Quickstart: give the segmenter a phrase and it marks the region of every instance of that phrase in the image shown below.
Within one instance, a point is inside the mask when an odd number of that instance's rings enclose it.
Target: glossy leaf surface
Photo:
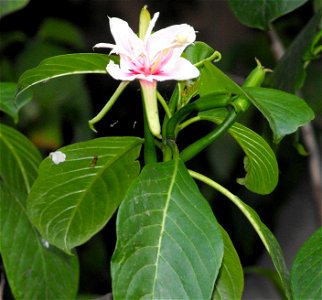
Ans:
[[[40,154],[30,141],[19,132],[5,125],[0,125],[0,147],[1,151],[0,160],[0,250],[10,287],[15,299],[48,299],[68,297],[72,299],[76,295],[78,284],[78,261],[76,256],[71,257],[56,249],[43,240],[29,221],[26,212],[26,203],[27,195],[37,175],[37,170],[41,160]]]
[[[322,278],[321,266],[322,244],[322,227],[320,227],[303,245],[300,249],[295,258],[292,266],[291,273],[291,285],[293,296],[295,300],[306,299],[319,299],[322,294],[322,284],[321,286]]]
[[[309,0],[275,0],[271,1],[263,0],[229,0],[230,6],[235,15],[242,24],[252,27],[264,30],[269,30],[271,22],[280,17],[292,11],[303,4]]]
[[[21,107],[28,103],[31,99],[31,94],[29,93],[25,93],[22,95],[17,99],[15,99],[17,86],[16,83],[12,82],[0,82],[0,110],[11,116],[16,123],[18,120],[18,112]]]
[[[250,96],[250,100],[264,116],[268,121],[273,132],[274,136],[274,142],[278,143],[285,135],[293,133],[301,126],[303,126],[314,118],[314,113],[304,100],[292,94],[278,90],[258,87],[250,87],[244,89]]]
[[[200,95],[203,96],[214,93],[221,93],[236,94],[240,95],[245,92],[232,80],[223,72],[217,67],[210,62],[205,62],[201,70],[200,85]]]
[[[247,189],[260,194],[269,194],[274,190],[278,182],[278,164],[274,152],[265,140],[259,135],[250,129],[239,123],[235,122],[228,131],[231,135],[238,143],[242,148],[246,155],[244,162],[244,166],[247,173],[245,177],[246,178],[238,179],[238,183],[245,185]],[[207,118],[219,124],[224,120],[225,110],[209,110],[211,111],[206,111],[199,114],[202,118]]]
[[[222,237],[224,242],[224,255],[222,264],[219,275],[217,279],[213,295],[211,300],[222,300],[241,299],[244,286],[244,275],[242,266],[239,257],[229,236],[225,230],[221,228]]]
[[[29,192],[34,181],[37,176],[37,171],[41,158],[40,154],[33,144],[24,136],[13,128],[0,124],[0,147],[1,151],[0,160],[1,161],[0,168],[0,179],[8,186],[12,189],[26,194]]]
[[[137,177],[140,167],[137,159],[141,146],[142,140],[134,137],[112,138],[100,138],[67,146],[60,149],[66,156],[66,160],[56,165],[49,157],[40,164],[39,176],[33,186],[28,199],[28,213],[32,222],[38,229],[44,238],[57,247],[69,253],[72,248],[86,242],[106,224],[117,208],[132,181]]]
[[[20,93],[34,85],[41,82],[45,82],[51,79],[62,76],[77,74],[97,73],[106,74],[106,67],[108,63],[113,57],[106,55],[102,54],[88,53],[81,53],[79,54],[70,54],[51,57],[44,60],[36,67],[27,71],[23,73],[19,79],[18,84],[18,92]]]
[[[221,265],[224,250],[219,226],[207,202],[200,193],[195,183],[189,175],[182,161],[168,161],[170,162],[151,164],[146,166],[138,178],[132,185],[118,212],[117,227],[117,245],[112,259],[113,299],[210,299],[213,287]]]
[[[214,49],[209,46],[206,43],[198,41],[191,45],[184,51],[184,55],[182,55],[192,63],[195,64],[208,58],[214,53]]]

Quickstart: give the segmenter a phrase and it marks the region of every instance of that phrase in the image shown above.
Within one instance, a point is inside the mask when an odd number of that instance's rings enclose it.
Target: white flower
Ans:
[[[135,34],[126,21],[114,17],[109,19],[111,32],[115,41],[115,45],[108,43],[100,43],[95,45],[94,48],[107,48],[112,49],[111,52],[120,55],[120,65],[116,64],[111,60],[107,66],[107,72],[115,79],[125,81],[139,80],[143,91],[145,107],[149,125],[151,131],[155,136],[160,137],[160,125],[157,107],[156,90],[156,81],[175,80],[179,81],[192,79],[198,77],[200,73],[198,69],[190,62],[181,56],[185,48],[194,42],[196,37],[195,31],[192,26],[185,24],[170,26],[152,33],[154,27],[160,13],[156,13],[150,21],[147,29],[143,38],[141,39]]]
[[[60,151],[54,151],[56,152],[51,152],[49,155],[49,156],[53,162],[55,165],[56,163],[56,165],[61,163],[65,161],[66,159],[66,154]]]

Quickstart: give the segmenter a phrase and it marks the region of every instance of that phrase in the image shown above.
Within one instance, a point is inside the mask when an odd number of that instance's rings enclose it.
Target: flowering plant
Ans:
[[[113,17],[108,20],[115,44],[97,43],[93,50],[111,49],[110,53],[78,53],[47,58],[38,66],[23,73],[17,84],[18,91],[15,99],[3,100],[2,111],[15,118],[19,108],[31,99],[24,98],[31,87],[58,77],[76,74],[93,73],[103,74],[121,82],[100,112],[89,121],[89,127],[96,132],[94,125],[101,120],[114,105],[131,81],[138,80],[142,91],[144,131],[143,136],[100,137],[67,145],[51,152],[43,159],[33,144],[14,128],[1,123],[0,142],[2,150],[0,175],[1,201],[1,230],[0,249],[12,293],[16,299],[75,299],[77,294],[79,266],[76,247],[83,245],[100,232],[115,214],[117,240],[111,262],[112,292],[115,299],[241,299],[244,285],[243,268],[230,236],[217,220],[212,207],[200,191],[197,182],[205,184],[223,195],[235,205],[254,228],[271,258],[275,271],[275,281],[285,299],[314,298],[319,291],[319,271],[314,267],[319,260],[321,230],[317,231],[304,245],[294,262],[290,279],[283,253],[276,238],[253,209],[225,187],[207,176],[189,168],[189,161],[225,134],[230,134],[246,155],[244,164],[246,175],[236,181],[253,193],[264,195],[271,193],[278,184],[278,163],[273,149],[265,139],[240,121],[240,117],[252,109],[258,110],[268,122],[273,135],[273,142],[277,144],[286,136],[295,132],[314,118],[314,113],[305,101],[292,93],[269,87],[261,87],[270,71],[257,59],[253,69],[240,86],[216,66],[222,55],[204,42],[196,41],[196,32],[192,26],[185,24],[171,26],[154,31],[159,12],[152,16],[145,6],[140,13],[139,34],[135,34],[126,21]],[[198,125],[200,121],[207,121],[215,126],[210,132],[183,148],[179,142],[182,132],[188,131],[191,125]],[[168,101],[158,90],[158,82],[176,80],[174,89]],[[310,256],[312,287],[301,279],[303,275],[303,257]],[[231,7],[237,16],[243,4],[239,1],[231,0]],[[312,59],[322,50],[311,43]],[[279,16],[272,16],[269,20],[256,25],[261,28]],[[266,3],[269,12],[272,4]],[[316,32],[311,29],[310,34],[315,36]]]

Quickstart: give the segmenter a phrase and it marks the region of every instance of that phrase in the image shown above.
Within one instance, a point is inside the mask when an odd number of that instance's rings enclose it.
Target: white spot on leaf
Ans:
[[[49,156],[54,164],[59,164],[65,161],[66,159],[66,154],[60,151],[54,151],[56,152],[51,152],[49,155]]]

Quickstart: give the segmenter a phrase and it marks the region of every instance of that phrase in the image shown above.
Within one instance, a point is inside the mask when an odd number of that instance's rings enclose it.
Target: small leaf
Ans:
[[[214,49],[210,47],[210,46],[203,42],[198,41],[187,47],[187,48],[184,52],[183,56],[193,64],[195,64],[204,60],[210,57],[214,53]]]
[[[17,86],[16,83],[12,82],[0,82],[0,110],[11,116],[16,123],[18,120],[18,115],[19,109],[29,102],[30,101],[32,97],[30,93],[25,93],[19,97],[18,101],[15,100]]]
[[[111,59],[116,60],[111,56],[102,54],[88,53],[81,53],[79,54],[73,54],[61,55],[48,58],[42,61],[38,66],[23,73],[19,79],[18,84],[18,95],[25,90],[38,83],[43,82],[58,77],[62,76],[78,74],[94,73],[107,74],[106,67],[108,63]]]
[[[247,173],[244,179],[238,179],[238,183],[245,185],[250,190],[256,193],[263,194],[269,194],[274,190],[278,182],[278,174],[279,174],[277,161],[274,152],[265,140],[259,135],[250,129],[239,123],[235,122],[228,131],[243,149],[246,155],[245,160],[245,169]],[[224,119],[226,110],[215,109],[199,113],[202,118],[207,118],[215,123],[220,124]]]
[[[303,4],[309,0],[275,0],[271,1],[263,0],[229,0],[230,7],[237,18],[242,24],[252,27],[264,30],[269,30],[271,22],[284,15],[292,11]]]
[[[117,223],[117,244],[112,260],[113,298],[120,299],[210,299],[213,287],[221,265],[224,250],[219,226],[207,202],[200,193],[195,183],[189,175],[182,161],[170,161],[163,163],[150,164],[145,167],[140,175],[133,183],[119,209]]]
[[[7,0],[1,0],[0,5],[0,19],[4,16],[8,14],[12,13],[24,7],[28,4],[30,0],[21,0],[17,1]]]
[[[311,121],[314,117],[314,113],[304,100],[292,94],[273,89],[257,87],[248,87],[250,88],[245,88],[250,100],[264,116],[268,121],[273,132],[274,136],[274,142],[276,143],[280,142],[285,135],[293,133],[300,127]]]
[[[305,60],[304,58],[307,52],[310,50],[311,44],[315,37],[318,32],[321,32],[319,26],[321,19],[322,11],[318,11],[312,18],[299,34],[285,53],[274,70],[271,79],[271,85],[276,88],[284,90],[290,92],[294,92],[298,89],[302,87],[303,83],[303,78],[305,78]]]
[[[296,300],[305,299],[320,299],[322,294],[322,284],[321,286],[322,278],[321,265],[322,243],[322,227],[320,227],[303,245],[297,253],[292,266],[291,273],[291,287],[294,299]]]
[[[112,138],[100,138],[63,147],[59,150],[66,155],[66,160],[56,165],[49,157],[41,163],[38,177],[33,186],[28,199],[28,212],[30,219],[47,241],[68,253],[74,247],[80,245],[88,240],[102,228],[109,220],[125,195],[130,184],[139,172],[139,164],[136,160],[140,150],[142,140],[134,137]]]
[[[217,67],[210,62],[205,62],[201,70],[200,85],[200,95],[203,96],[214,93],[224,93],[237,94],[239,95],[244,94],[244,91],[232,80]]]
[[[222,264],[219,275],[217,279],[214,292],[211,300],[222,300],[241,299],[244,286],[244,276],[242,266],[237,253],[231,240],[229,236],[225,230],[221,227],[221,232],[224,243],[224,255]]]

